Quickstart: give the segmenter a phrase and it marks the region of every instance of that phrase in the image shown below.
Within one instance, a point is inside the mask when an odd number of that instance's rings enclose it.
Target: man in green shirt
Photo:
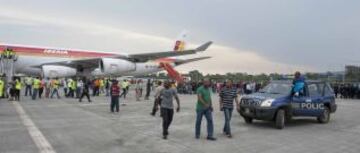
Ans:
[[[211,96],[210,91],[210,83],[209,79],[204,79],[203,84],[203,85],[198,88],[197,91],[198,99],[196,108],[197,118],[196,116],[195,134],[195,138],[198,139],[200,138],[200,133],[201,123],[204,115],[207,121],[207,131],[208,133],[207,140],[215,141],[217,139],[213,137],[213,129],[214,129],[212,113],[213,111]]]

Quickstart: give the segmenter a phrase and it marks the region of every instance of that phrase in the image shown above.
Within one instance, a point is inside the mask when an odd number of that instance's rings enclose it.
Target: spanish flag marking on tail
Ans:
[[[188,32],[187,30],[183,30],[177,37],[176,39],[177,41],[175,43],[174,51],[184,51],[185,49],[186,44],[185,43],[187,38]]]
[[[183,51],[185,48],[185,42],[183,41],[177,40],[175,44],[174,51]]]

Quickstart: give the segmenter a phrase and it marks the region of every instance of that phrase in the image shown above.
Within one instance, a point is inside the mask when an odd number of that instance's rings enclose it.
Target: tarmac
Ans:
[[[85,98],[81,104],[75,99],[64,98],[60,99],[39,99],[34,101],[27,97],[21,97],[21,102],[10,102],[4,99],[0,99],[0,153],[120,153],[210,153],[233,152],[260,153],[302,153],[306,152],[317,153],[360,153],[360,100],[337,100],[338,108],[337,112],[331,116],[329,124],[319,124],[314,118],[299,118],[287,124],[284,130],[275,129],[272,122],[256,121],[252,124],[246,124],[237,112],[233,111],[232,126],[233,138],[229,139],[222,134],[224,119],[223,113],[218,110],[218,97],[213,94],[213,101],[215,106],[214,117],[216,141],[206,141],[206,120],[203,118],[202,135],[198,140],[194,138],[195,114],[196,95],[180,95],[181,105],[181,112],[175,113],[173,122],[170,128],[168,140],[163,140],[161,133],[161,119],[158,114],[154,117],[149,115],[153,104],[153,99],[137,102],[131,93],[126,100],[121,99],[121,103],[126,103],[126,106],[120,106],[120,113],[109,113],[109,97],[92,97],[93,102],[89,104]]]

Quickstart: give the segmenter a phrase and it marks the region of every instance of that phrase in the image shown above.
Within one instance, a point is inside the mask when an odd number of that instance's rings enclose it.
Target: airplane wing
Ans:
[[[204,51],[212,44],[211,40],[195,49],[180,51],[168,51],[162,52],[144,53],[136,54],[122,55],[118,55],[106,57],[107,58],[115,58],[122,59],[135,62],[145,62],[151,60],[155,60],[160,58],[171,57],[180,56],[184,55],[195,54],[195,53]],[[101,59],[100,57],[98,58],[91,58],[75,60],[65,61],[59,62],[45,63],[41,65],[35,66],[32,67],[39,67],[39,68],[45,65],[58,65],[70,67],[78,69],[94,69],[99,67],[99,63]]]
[[[149,60],[153,60],[161,58],[168,57],[180,56],[185,55],[194,54],[198,52],[204,51],[213,43],[210,41],[202,45],[195,49],[180,51],[171,51],[161,52],[149,53],[137,54],[129,55],[129,59],[136,62],[145,62]]]
[[[177,65],[180,65],[188,63],[202,60],[212,58],[210,56],[207,56],[203,57],[194,58],[190,59],[182,60],[175,61],[176,66]]]

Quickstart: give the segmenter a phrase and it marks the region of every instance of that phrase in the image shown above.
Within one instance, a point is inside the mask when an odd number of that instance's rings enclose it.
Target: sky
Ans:
[[[187,47],[191,48],[210,40],[215,42],[208,50],[200,54],[187,57],[212,56],[210,59],[181,66],[177,68],[181,73],[196,69],[205,73],[211,73],[244,72],[252,74],[277,72],[282,73],[292,73],[297,70],[307,72],[342,71],[346,64],[360,65],[360,21],[358,16],[360,12],[360,1],[354,0],[234,0],[184,0],[180,1],[166,0],[91,0],[63,0],[59,1],[37,0],[0,0],[0,43],[20,44],[105,51],[124,53],[140,53],[172,50],[176,38],[185,28],[188,32]]]

